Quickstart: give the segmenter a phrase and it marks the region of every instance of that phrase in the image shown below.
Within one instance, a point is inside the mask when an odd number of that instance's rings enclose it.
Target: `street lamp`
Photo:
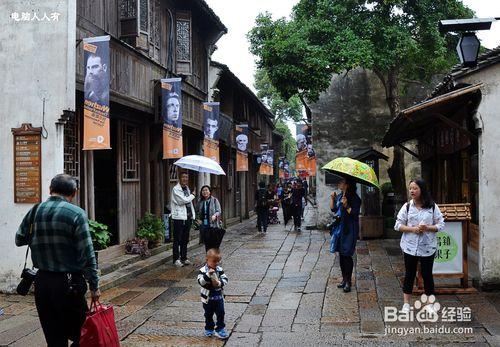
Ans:
[[[467,32],[462,34],[460,39],[456,47],[457,52],[459,56],[461,62],[464,67],[475,67],[477,64],[477,60],[479,52],[480,45],[480,41],[473,32]]]
[[[480,42],[473,31],[482,30],[489,30],[493,21],[500,20],[500,16],[495,18],[483,18],[461,19],[443,20],[439,21],[439,30],[442,32],[460,32],[461,36],[456,48],[461,62],[464,67],[473,67],[477,65],[477,59],[479,52]]]

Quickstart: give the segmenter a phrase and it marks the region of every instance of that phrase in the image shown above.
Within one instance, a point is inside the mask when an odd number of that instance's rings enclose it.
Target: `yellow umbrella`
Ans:
[[[379,189],[378,179],[373,169],[369,165],[353,159],[346,157],[341,157],[333,160],[328,163],[321,168],[326,170],[336,175],[352,179],[356,182],[361,184],[375,187]]]

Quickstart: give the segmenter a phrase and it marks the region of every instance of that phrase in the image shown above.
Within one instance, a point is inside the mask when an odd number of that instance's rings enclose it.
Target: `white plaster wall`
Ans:
[[[500,65],[497,64],[463,79],[459,82],[474,83],[481,82],[485,85],[481,88],[482,100],[478,109],[478,117],[482,118],[483,128],[479,140],[479,220],[480,232],[479,267],[482,284],[500,284],[500,228],[500,160],[498,153],[500,146]]]
[[[63,129],[55,124],[65,109],[75,110],[75,57],[76,35],[76,0],[49,0],[39,1],[13,0],[1,0],[0,5],[0,62],[0,87],[1,91],[0,102],[0,256],[0,291],[12,291],[17,283],[24,261],[25,247],[17,248],[14,243],[15,233],[22,218],[32,205],[14,203],[13,179],[13,139],[11,128],[20,127],[22,123],[31,123],[35,127],[42,127],[42,101],[39,95],[44,91],[48,98],[45,107],[45,126],[48,132],[48,139],[42,139],[42,201],[48,196],[48,190],[51,178],[56,174],[63,172]],[[60,12],[59,21],[15,21],[10,17],[13,12],[23,12],[36,13],[40,18],[46,13]]]

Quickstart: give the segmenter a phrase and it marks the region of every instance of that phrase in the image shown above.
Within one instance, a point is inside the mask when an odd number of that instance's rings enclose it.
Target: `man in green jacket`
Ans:
[[[50,187],[50,197],[38,206],[33,222],[31,244],[30,244],[33,266],[38,269],[35,281],[35,301],[40,321],[48,346],[67,346],[68,339],[78,346],[81,328],[85,320],[85,315],[88,308],[85,296],[88,281],[93,302],[99,298],[97,266],[91,236],[89,231],[88,220],[85,211],[71,203],[77,191],[76,181],[70,176],[65,174],[59,174],[52,179]],[[33,209],[31,209],[24,218],[16,234],[15,242],[17,246],[28,245],[29,241],[30,220]]]

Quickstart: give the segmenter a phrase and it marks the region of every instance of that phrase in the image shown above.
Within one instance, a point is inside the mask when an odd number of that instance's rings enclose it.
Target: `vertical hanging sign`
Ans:
[[[84,93],[84,119],[83,150],[110,149],[109,90],[110,75],[109,68],[109,45],[110,35],[83,39],[84,58],[85,66]]]
[[[206,102],[203,104],[204,122],[204,156],[214,160],[220,164],[219,155],[219,133],[218,131],[220,127],[220,106],[219,102]]]
[[[34,128],[29,124],[22,124],[21,128],[11,129],[14,136],[14,203],[37,203],[41,201],[41,134],[42,128]]]
[[[236,164],[236,171],[248,171],[248,145],[249,141],[248,136],[248,124],[242,125],[237,125],[235,130],[236,130],[237,157]]]
[[[163,133],[163,159],[170,159],[181,158],[183,154],[182,127],[182,115],[181,78],[173,78],[169,79],[161,79],[162,103]]]

